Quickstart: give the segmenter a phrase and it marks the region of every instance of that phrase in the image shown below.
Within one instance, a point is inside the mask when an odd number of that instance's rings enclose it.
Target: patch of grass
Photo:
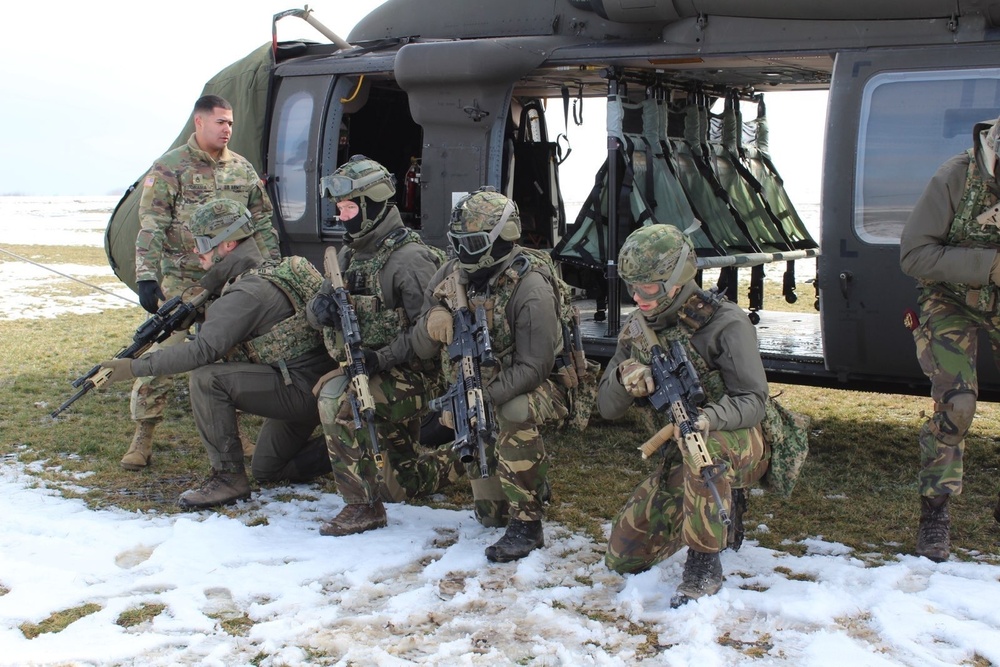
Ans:
[[[215,617],[219,622],[222,629],[231,636],[238,637],[246,636],[255,623],[245,614],[239,615],[228,615],[223,618]]]
[[[166,605],[157,603],[143,603],[137,607],[129,609],[121,613],[115,623],[121,627],[128,628],[133,627],[152,620],[166,609]]]
[[[93,602],[76,607],[56,612],[37,624],[31,623],[24,623],[18,627],[26,638],[32,639],[43,633],[55,633],[61,631],[77,620],[101,610],[101,606]]]
[[[41,264],[72,264],[106,266],[108,261],[106,253],[102,247],[90,246],[6,245],[2,247],[7,251]],[[17,262],[22,261],[5,253],[0,253],[0,263],[7,262]]]

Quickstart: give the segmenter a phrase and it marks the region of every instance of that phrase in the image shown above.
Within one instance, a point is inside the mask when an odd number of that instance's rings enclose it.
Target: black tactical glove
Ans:
[[[340,316],[338,307],[335,299],[331,294],[327,294],[320,291],[312,299],[310,305],[311,312],[318,324],[335,328],[340,330]]]
[[[143,280],[137,282],[137,292],[139,297],[140,305],[148,312],[152,314],[156,313],[159,307],[159,300],[163,300],[165,297],[156,280]]]
[[[374,375],[380,371],[379,357],[375,351],[364,347],[362,350],[363,351],[365,367],[369,375]]]

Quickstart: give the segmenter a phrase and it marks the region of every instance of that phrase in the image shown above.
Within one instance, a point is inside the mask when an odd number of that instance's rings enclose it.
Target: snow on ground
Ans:
[[[334,539],[318,535],[319,524],[342,509],[341,498],[308,485],[263,490],[242,505],[238,519],[208,511],[174,515],[87,509],[82,501],[62,498],[56,488],[29,473],[59,470],[54,462],[22,466],[4,434],[0,474],[0,665],[450,665],[752,665],[941,667],[962,664],[1000,664],[1000,566],[992,562],[933,562],[908,555],[880,565],[842,545],[815,538],[802,541],[803,556],[765,549],[749,538],[740,552],[721,555],[727,581],[719,594],[673,611],[668,604],[682,572],[684,552],[640,575],[619,576],[603,565],[603,545],[547,521],[545,546],[516,564],[489,564],[483,552],[502,532],[482,527],[466,512],[391,504],[387,529]],[[51,614],[90,603],[100,608],[58,632],[27,638],[21,626],[40,623]],[[121,614],[144,604],[164,606],[150,621],[128,628],[117,623]],[[13,269],[0,274],[0,308],[18,290]],[[69,214],[51,216],[62,233],[84,233],[91,220],[74,225]],[[11,198],[0,198],[0,244],[13,243],[6,220]],[[244,637],[225,632],[226,622],[245,618],[250,626]],[[49,224],[44,205],[36,204],[31,222],[38,229]],[[66,480],[77,488],[87,486],[86,474]],[[750,536],[768,530],[766,523],[748,529]],[[58,200],[50,205],[63,212],[69,206]]]

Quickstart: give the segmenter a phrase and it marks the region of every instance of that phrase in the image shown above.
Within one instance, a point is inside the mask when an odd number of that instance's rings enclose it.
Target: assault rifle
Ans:
[[[346,355],[345,368],[353,391],[347,392],[356,430],[362,428],[362,416],[367,424],[375,465],[381,469],[385,463],[379,448],[375,422],[375,403],[369,387],[369,372],[366,366],[362,345],[360,328],[357,316],[342,278],[336,249],[331,246],[326,249],[324,256],[324,270],[333,288],[332,294],[337,307]]]
[[[730,519],[722,504],[715,482],[727,469],[726,463],[713,463],[702,434],[696,427],[697,410],[705,402],[705,394],[697,374],[680,341],[673,341],[669,354],[664,351],[657,338],[643,317],[639,314],[628,321],[628,332],[635,339],[643,340],[650,354],[650,367],[655,387],[654,392],[647,397],[651,406],[659,412],[669,410],[672,423],[663,429],[641,448],[645,457],[671,437],[676,438],[686,451],[685,461],[690,463],[709,489],[718,508],[719,519],[726,525],[730,525]]]
[[[498,362],[494,356],[488,330],[485,309],[481,304],[474,313],[470,310],[464,285],[459,284],[457,279],[446,280],[439,288],[451,285],[443,294],[453,309],[454,335],[452,343],[448,345],[448,357],[457,367],[456,379],[445,394],[430,401],[429,405],[432,410],[451,413],[453,417],[455,438],[453,448],[458,452],[461,462],[468,463],[475,460],[474,450],[478,455],[481,478],[489,477],[486,446],[495,444],[497,430],[492,408],[483,391],[481,366],[495,366]]]
[[[164,341],[175,332],[189,328],[193,322],[196,311],[204,305],[211,295],[208,290],[204,290],[188,301],[183,301],[181,296],[174,297],[165,302],[153,315],[135,330],[132,344],[122,349],[115,355],[115,359],[135,359],[142,355],[153,345]],[[91,390],[104,385],[112,370],[103,368],[98,364],[72,382],[72,387],[80,389],[51,414],[52,419],[56,417]]]

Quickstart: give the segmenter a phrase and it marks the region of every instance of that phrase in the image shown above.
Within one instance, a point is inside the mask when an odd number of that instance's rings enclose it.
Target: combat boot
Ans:
[[[505,533],[496,543],[486,548],[485,553],[488,560],[492,562],[508,562],[525,557],[534,549],[544,546],[544,541],[541,520],[527,522],[512,518],[509,522]]]
[[[251,494],[248,477],[243,469],[236,472],[218,470],[213,468],[211,474],[201,487],[185,491],[180,496],[177,503],[183,509],[201,509],[231,504],[240,500],[248,500]]]
[[[745,536],[745,531],[743,521],[743,517],[748,508],[748,495],[746,489],[732,488],[731,523],[728,527],[727,532],[727,546],[734,551],[738,551],[741,547]]]
[[[699,552],[689,547],[682,580],[670,602],[671,608],[676,608],[692,600],[717,593],[721,587],[723,579],[720,556],[718,552],[710,553]]]
[[[387,525],[387,517],[385,507],[381,500],[377,499],[371,503],[347,504],[336,517],[322,525],[319,532],[324,536],[341,536],[360,533],[384,527]]]
[[[126,470],[136,471],[141,470],[151,463],[152,451],[152,436],[156,426],[160,421],[157,419],[136,420],[136,430],[129,448],[120,463],[121,467]]]
[[[942,562],[948,559],[950,551],[950,517],[948,509],[949,494],[931,497],[921,496],[921,513],[916,542],[916,554],[937,562]]]

